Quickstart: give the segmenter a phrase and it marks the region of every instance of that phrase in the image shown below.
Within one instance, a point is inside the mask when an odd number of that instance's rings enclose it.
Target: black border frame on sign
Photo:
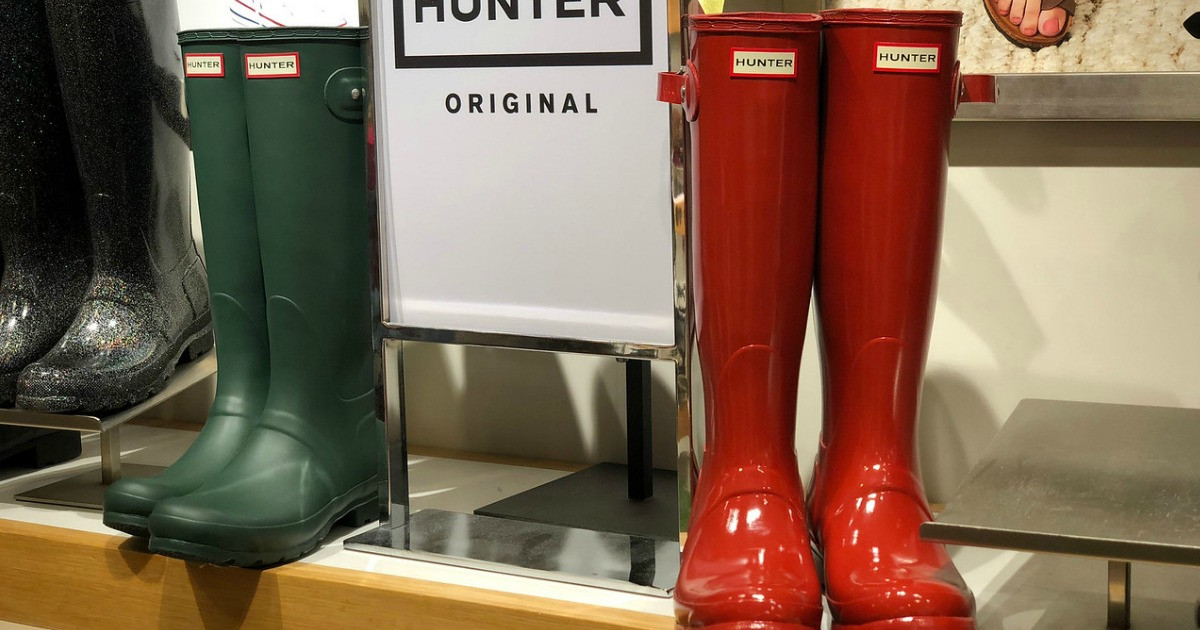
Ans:
[[[404,42],[404,21],[403,0],[393,0],[396,59],[394,68],[443,68],[588,66],[653,65],[653,37],[652,0],[639,0],[640,38],[640,51],[553,53],[526,53],[406,56]]]

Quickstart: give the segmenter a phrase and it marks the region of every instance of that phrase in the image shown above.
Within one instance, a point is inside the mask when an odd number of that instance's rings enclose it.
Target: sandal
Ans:
[[[1067,21],[1059,33],[1053,36],[1044,36],[1039,33],[1029,36],[1021,32],[1019,25],[1013,23],[1007,16],[1001,15],[992,0],[982,0],[993,23],[1003,36],[1011,42],[1016,45],[1036,50],[1046,47],[1059,45],[1068,38],[1073,23],[1076,4],[1074,0],[1042,0],[1040,10],[1044,11],[1056,8],[1063,8],[1067,14]]]

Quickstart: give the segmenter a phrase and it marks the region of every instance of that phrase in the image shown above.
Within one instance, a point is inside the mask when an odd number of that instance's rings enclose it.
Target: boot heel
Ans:
[[[336,524],[352,527],[359,527],[368,523],[376,521],[380,518],[380,507],[378,501],[373,499],[352,509],[338,520]]]
[[[191,362],[201,357],[212,349],[215,344],[214,334],[210,326],[206,332],[189,344],[185,350],[183,357],[184,362]]]
[[[79,433],[72,431],[55,431],[35,439],[25,452],[14,458],[14,462],[29,468],[39,469],[65,462],[78,457],[81,453],[81,437]]]

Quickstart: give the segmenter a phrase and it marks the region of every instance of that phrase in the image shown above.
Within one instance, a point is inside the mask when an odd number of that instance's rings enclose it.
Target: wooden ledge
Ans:
[[[45,628],[86,628],[124,630],[130,628],[274,628],[328,630],[332,628],[404,628],[416,630],[478,630],[482,629],[531,630],[622,629],[671,630],[673,623],[668,617],[366,572],[298,563],[263,571],[199,565],[148,553],[140,540],[0,519],[0,619]]]

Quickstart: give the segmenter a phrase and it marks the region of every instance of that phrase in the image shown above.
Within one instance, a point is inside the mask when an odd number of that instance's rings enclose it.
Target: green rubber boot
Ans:
[[[369,220],[366,205],[366,170],[362,104],[365,85],[360,49],[366,37],[366,29],[266,29],[241,32],[248,132],[267,306],[271,383],[265,411],[240,452],[227,467],[192,494],[159,502],[151,517],[149,549],[157,553],[217,564],[264,566],[289,561],[317,547],[336,521],[363,524],[379,515],[379,458],[383,451],[382,425],[374,414],[372,335],[369,277]]]
[[[220,349],[218,386],[207,422],[192,446],[177,462],[155,478],[121,478],[106,491],[103,520],[107,526],[138,536],[149,536],[148,519],[155,506],[164,499],[189,494],[222,470],[240,449],[258,421],[266,402],[270,375],[266,308],[243,94],[243,74],[236,31],[197,31],[181,33],[179,39],[184,56],[186,97],[191,120],[192,144],[215,332]]]

